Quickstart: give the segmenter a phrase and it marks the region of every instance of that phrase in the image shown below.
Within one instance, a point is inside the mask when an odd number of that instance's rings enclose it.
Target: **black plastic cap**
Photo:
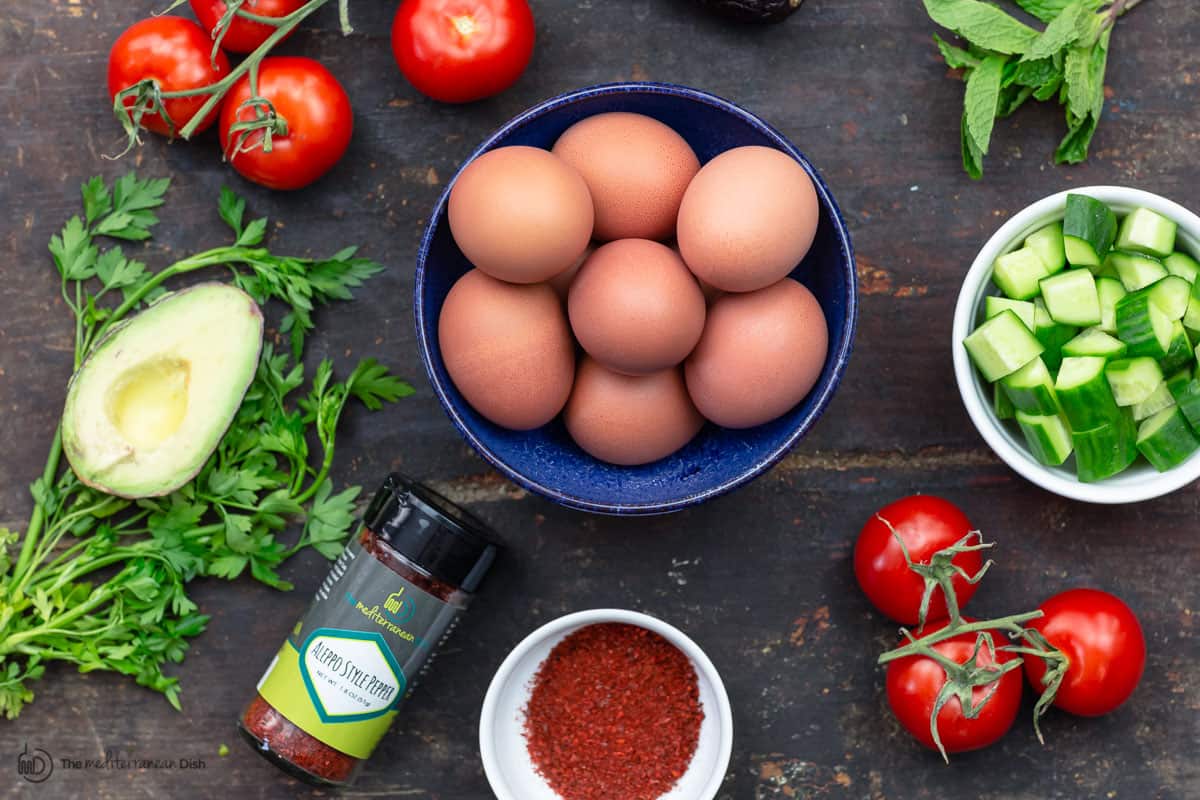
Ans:
[[[380,539],[422,569],[441,581],[468,593],[475,593],[501,548],[490,527],[429,488],[399,473],[392,473],[374,497],[364,517],[364,525]]]

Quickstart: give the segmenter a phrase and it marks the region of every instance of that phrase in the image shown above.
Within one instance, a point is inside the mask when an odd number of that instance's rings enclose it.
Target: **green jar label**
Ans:
[[[299,621],[262,678],[258,690],[262,697],[294,724],[322,742],[356,758],[367,758],[396,716],[398,708],[411,687],[411,682],[460,611],[406,581],[366,551],[356,537],[335,563],[306,615]]]

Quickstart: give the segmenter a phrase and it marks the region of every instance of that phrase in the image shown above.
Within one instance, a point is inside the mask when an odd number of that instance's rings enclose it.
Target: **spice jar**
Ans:
[[[394,720],[417,677],[466,608],[498,553],[498,546],[486,526],[428,488],[394,472],[369,505],[361,530],[337,559],[304,617],[294,627],[257,686],[257,693],[239,719],[239,729],[255,750],[290,775],[318,785],[342,786],[353,782],[362,764]]]

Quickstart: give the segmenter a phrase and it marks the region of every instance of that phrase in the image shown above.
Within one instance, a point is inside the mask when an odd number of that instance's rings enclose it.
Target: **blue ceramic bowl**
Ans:
[[[453,283],[472,267],[453,241],[447,218],[448,186],[433,211],[418,255],[414,305],[417,338],[421,356],[436,394],[459,432],[488,462],[517,484],[571,508],[623,516],[672,512],[723,494],[749,481],[775,464],[807,433],[830,402],[850,357],[857,316],[856,280],[851,239],[836,202],[813,166],[784,136],[756,116],[716,96],[685,87],[652,83],[623,83],[588,88],[554,98],[524,112],[486,139],[463,165],[497,146],[522,145],[549,148],[572,123],[599,113],[618,111],[641,113],[660,120],[680,133],[694,148],[702,164],[729,148],[748,145],[771,146],[794,157],[812,177],[822,206],[815,244],[792,275],[814,292],[828,318],[830,353],[817,384],[804,401],[778,420],[748,430],[727,430],[708,424],[688,446],[661,461],[638,467],[613,466],[590,457],[573,443],[560,418],[535,432],[514,432],[495,425],[473,410],[453,385],[439,351],[437,329],[440,309]]]

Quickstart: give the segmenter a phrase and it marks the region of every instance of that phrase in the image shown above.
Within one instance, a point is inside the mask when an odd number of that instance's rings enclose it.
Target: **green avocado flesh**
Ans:
[[[251,296],[229,284],[207,283],[167,295],[111,332],[92,351],[70,381],[62,422],[63,449],[79,480],[104,492],[130,498],[160,496],[179,488],[199,472],[230,425],[255,374],[263,341],[263,316]]]

